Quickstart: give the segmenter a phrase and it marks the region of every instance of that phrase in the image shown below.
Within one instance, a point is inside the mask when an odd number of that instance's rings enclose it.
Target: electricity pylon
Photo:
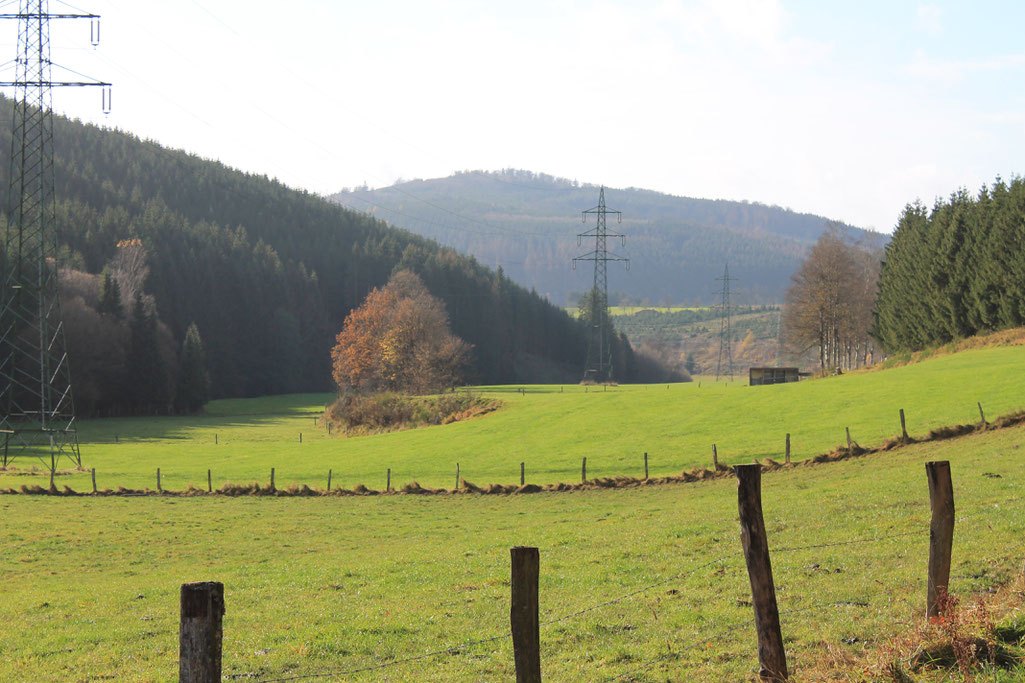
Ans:
[[[730,300],[730,282],[736,278],[730,278],[727,263],[724,269],[724,277],[715,279],[723,283],[721,292],[720,315],[721,313],[719,340],[719,353],[716,374],[716,381],[725,373],[723,366],[725,359],[731,381],[734,375],[734,368],[732,351],[731,315],[732,311]]]
[[[607,209],[605,204],[604,187],[601,187],[598,206],[582,212],[582,221],[586,222],[589,215],[595,215],[597,219],[596,228],[577,235],[579,246],[584,238],[595,238],[595,247],[593,251],[573,259],[574,270],[578,261],[594,261],[594,277],[590,297],[588,348],[584,376],[584,381],[605,382],[610,380],[613,373],[608,306],[607,279],[607,262],[612,261],[623,261],[629,271],[629,259],[610,253],[607,248],[607,239],[611,237],[620,239],[625,247],[625,235],[607,231],[606,214],[616,214],[618,223],[622,221],[621,212]]]
[[[39,457],[53,474],[61,457],[68,457],[81,468],[68,361],[58,290],[57,236],[55,222],[52,87],[66,86],[103,86],[104,111],[109,100],[109,83],[76,80],[54,81],[50,59],[49,25],[51,20],[90,18],[94,45],[98,44],[99,15],[76,13],[49,13],[48,0],[21,0],[18,13],[0,14],[0,18],[18,20],[18,50],[13,81],[0,82],[0,86],[14,88],[13,121],[9,182],[6,210],[7,222],[0,263],[0,435],[3,439],[0,460],[4,466],[20,454]]]

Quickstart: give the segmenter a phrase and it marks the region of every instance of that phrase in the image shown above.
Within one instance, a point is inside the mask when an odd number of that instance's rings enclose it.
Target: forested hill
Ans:
[[[625,247],[617,240],[608,247],[631,259],[631,272],[609,266],[610,303],[650,303],[713,304],[717,282],[727,261],[742,303],[778,303],[805,253],[827,226],[827,218],[755,203],[677,197],[646,190],[606,188],[607,207],[622,211],[622,224],[611,222],[609,228],[627,234]],[[508,170],[499,172],[471,171],[440,179],[410,181],[375,190],[355,188],[331,196],[336,201],[475,256],[483,263],[503,267],[509,277],[548,296],[556,303],[571,305],[591,285],[591,270],[572,269],[572,259],[593,250],[593,244],[577,243],[576,235],[595,225],[582,225],[580,212],[598,205],[598,187],[526,171]]]
[[[148,255],[149,275],[143,286],[178,346],[194,320],[204,341],[214,396],[237,396],[330,389],[330,348],[346,314],[374,287],[384,285],[393,272],[407,267],[420,275],[431,292],[446,302],[454,332],[474,346],[475,379],[489,383],[551,379],[553,372],[579,373],[586,342],[581,325],[552,305],[462,254],[311,194],[287,188],[275,180],[247,174],[119,132],[55,118],[55,136],[59,239],[71,267],[97,274],[115,257],[120,242],[140,240]],[[10,99],[0,99],[0,149],[10,150]],[[0,167],[2,187],[8,186],[6,157]]]

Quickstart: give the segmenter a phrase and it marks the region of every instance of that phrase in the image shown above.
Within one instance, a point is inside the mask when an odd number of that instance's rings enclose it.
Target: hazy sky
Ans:
[[[986,2],[704,0],[651,2],[491,1],[291,0],[287,3],[246,0],[76,0],[75,6],[103,15],[101,45],[94,51],[89,44],[89,22],[64,21],[53,28],[53,62],[114,83],[112,114],[101,114],[99,89],[55,92],[55,110],[120,129],[322,194],[362,183],[384,186],[398,179],[441,177],[457,170],[519,168],[615,187],[636,186],[684,196],[758,200],[889,232],[906,202],[919,198],[928,203],[962,185],[972,188],[1025,170],[1025,39],[1025,2]],[[7,21],[0,45],[13,58],[15,26]],[[51,0],[51,12],[66,7]]]

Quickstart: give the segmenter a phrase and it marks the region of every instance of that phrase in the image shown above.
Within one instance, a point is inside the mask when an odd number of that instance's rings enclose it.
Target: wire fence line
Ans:
[[[511,638],[511,630],[491,636],[463,642],[447,647],[376,664],[304,674],[258,679],[261,683],[283,683],[289,681],[348,676],[382,670],[448,654],[452,654],[481,645]],[[702,570],[743,555],[742,551],[725,554],[693,566],[688,569],[586,607],[539,623],[539,627],[546,627],[568,621],[603,608],[617,604],[660,587],[686,578]],[[823,543],[773,548],[771,553],[787,553],[874,543],[913,536],[929,536],[928,527],[901,532]],[[607,679],[613,682],[641,673],[662,662],[676,658],[713,638],[720,638],[743,628],[753,626],[748,620],[675,648],[656,659]],[[871,605],[871,599],[914,590],[918,585],[908,585],[879,591],[865,596],[818,603],[779,611],[780,616],[796,614],[829,607],[838,608],[866,608]],[[986,504],[956,518],[959,523],[1002,510],[1002,506],[1025,500],[1025,495]]]

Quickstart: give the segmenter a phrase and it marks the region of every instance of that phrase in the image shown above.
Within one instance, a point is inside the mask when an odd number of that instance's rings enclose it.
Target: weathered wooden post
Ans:
[[[902,440],[907,441],[910,439],[906,430],[905,414],[903,409],[900,409],[899,413],[902,433]]]
[[[211,471],[212,470],[208,469],[208,492],[212,492],[212,476]]]
[[[161,472],[159,466],[156,471],[156,478],[157,488],[158,492],[162,493],[161,476]]]
[[[947,591],[949,581],[955,512],[949,461],[932,461],[926,463],[929,488],[931,513],[928,576],[927,587],[927,618],[939,616],[939,596]]]
[[[986,420],[985,418],[983,409],[980,402],[977,403],[979,411],[980,417],[980,418],[983,424],[986,424]]]
[[[98,493],[97,492],[96,477],[96,472],[95,468],[91,468],[92,488],[94,494]]]
[[[389,467],[387,470],[386,491],[388,493],[391,489],[390,481],[391,479],[391,471]]]
[[[330,493],[331,489],[332,469],[329,469],[329,471],[327,479],[327,491]]]
[[[328,424],[328,432],[330,436],[332,433],[332,424],[330,421]]]
[[[587,461],[586,457],[583,457],[582,462],[582,483],[586,483],[587,478],[586,473],[586,461]]]
[[[762,511],[760,487],[761,465],[735,465],[738,482],[738,502],[741,527],[741,539],[749,574],[758,641],[759,675],[763,681],[784,681],[789,678],[779,621],[779,615]]]
[[[785,454],[785,464],[791,464],[791,444],[790,433],[786,433]]]
[[[215,433],[215,445],[219,444],[218,443],[218,435],[219,434]]]
[[[222,618],[225,610],[223,584],[219,582],[182,583],[180,595],[179,668],[179,683],[217,683],[221,682],[222,628]]]
[[[715,444],[712,445],[713,463],[713,470],[717,472],[719,470],[719,466],[717,454],[717,448]]]
[[[646,481],[649,477],[648,454],[648,453],[644,451],[644,477]]]
[[[460,485],[460,466],[458,462],[457,464],[456,479],[455,488],[458,489]]]
[[[299,443],[302,443],[303,441],[303,437],[302,432],[299,432]]]
[[[521,486],[525,485],[525,463],[521,461],[520,466],[520,484]]]
[[[511,601],[510,616],[517,683],[541,683],[539,628],[539,601],[538,596],[539,574],[539,548],[518,546],[511,549]]]

